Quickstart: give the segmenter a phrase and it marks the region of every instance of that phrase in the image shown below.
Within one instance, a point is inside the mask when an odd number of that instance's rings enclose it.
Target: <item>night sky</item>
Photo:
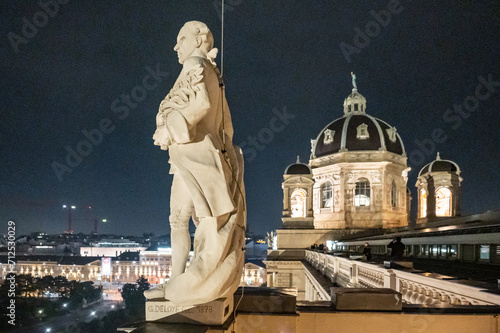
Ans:
[[[359,91],[367,100],[367,112],[397,128],[408,152],[410,171],[408,184],[416,204],[415,182],[419,170],[440,152],[442,158],[456,161],[462,170],[462,210],[464,215],[500,209],[499,171],[500,99],[500,6],[498,1],[402,1],[398,4],[393,1],[267,1],[227,0],[224,39],[224,73],[227,97],[235,130],[234,142],[241,145],[246,155],[246,180],[249,230],[261,234],[281,227],[282,192],[281,185],[283,170],[299,156],[307,163],[310,153],[310,143],[329,122],[343,115],[342,103],[352,90],[350,71],[356,72]],[[5,234],[8,220],[16,221],[18,235],[35,231],[59,233],[66,229],[67,213],[62,204],[75,205],[73,225],[75,232],[91,232],[94,217],[108,219],[101,232],[129,235],[153,232],[158,235],[168,233],[169,200],[172,177],[168,173],[168,154],[152,144],[158,105],[171,88],[181,69],[173,50],[179,30],[186,21],[199,20],[207,23],[214,35],[216,46],[220,48],[221,35],[220,5],[215,1],[75,1],[46,7],[48,16],[37,1],[9,0],[0,3],[1,78],[0,84],[1,117],[0,128],[1,155],[0,220]],[[71,167],[66,162],[68,152],[79,148],[88,156],[70,157]],[[279,130],[270,131],[272,119],[285,112],[290,116],[278,120]],[[58,178],[53,168],[54,163],[65,168]],[[100,140],[94,129],[105,130]],[[440,132],[438,143],[432,138],[435,131]],[[88,143],[85,133],[98,145]],[[126,95],[138,97],[127,102]],[[489,80],[489,86],[476,87]]]

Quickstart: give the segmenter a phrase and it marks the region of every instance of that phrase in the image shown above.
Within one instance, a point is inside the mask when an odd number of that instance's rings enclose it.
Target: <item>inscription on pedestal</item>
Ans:
[[[174,323],[186,323],[212,325],[222,325],[228,318],[233,310],[233,298],[228,298],[218,299],[205,304],[194,306],[182,306],[176,305],[169,301],[165,300],[151,300],[146,302],[146,321],[154,321]]]

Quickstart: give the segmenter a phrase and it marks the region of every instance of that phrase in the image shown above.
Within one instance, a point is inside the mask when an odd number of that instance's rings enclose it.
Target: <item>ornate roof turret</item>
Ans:
[[[456,172],[459,176],[460,172],[460,169],[458,165],[454,162],[449,160],[445,160],[441,159],[440,154],[439,152],[438,152],[435,160],[430,163],[429,163],[423,167],[420,171],[418,176],[420,177],[422,175],[426,173],[433,172]]]
[[[344,116],[351,114],[366,114],[366,99],[358,92],[356,80],[356,75],[353,73],[351,73],[353,87],[352,92],[344,101]]]
[[[311,170],[308,165],[305,164],[300,162],[300,158],[298,155],[296,163],[289,165],[285,170],[285,175],[300,174],[311,174]]]

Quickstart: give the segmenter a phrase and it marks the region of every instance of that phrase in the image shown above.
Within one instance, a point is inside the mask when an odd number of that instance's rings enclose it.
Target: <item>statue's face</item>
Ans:
[[[199,38],[190,30],[184,27],[180,31],[177,38],[177,43],[174,48],[178,55],[180,65],[183,64],[186,59],[192,55],[194,51],[198,48],[199,44]]]

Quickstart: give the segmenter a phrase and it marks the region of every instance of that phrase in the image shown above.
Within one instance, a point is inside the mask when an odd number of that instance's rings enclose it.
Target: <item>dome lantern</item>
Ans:
[[[351,114],[366,114],[366,99],[358,92],[356,80],[356,75],[351,72],[352,80],[353,87],[352,92],[344,101],[344,116]]]

